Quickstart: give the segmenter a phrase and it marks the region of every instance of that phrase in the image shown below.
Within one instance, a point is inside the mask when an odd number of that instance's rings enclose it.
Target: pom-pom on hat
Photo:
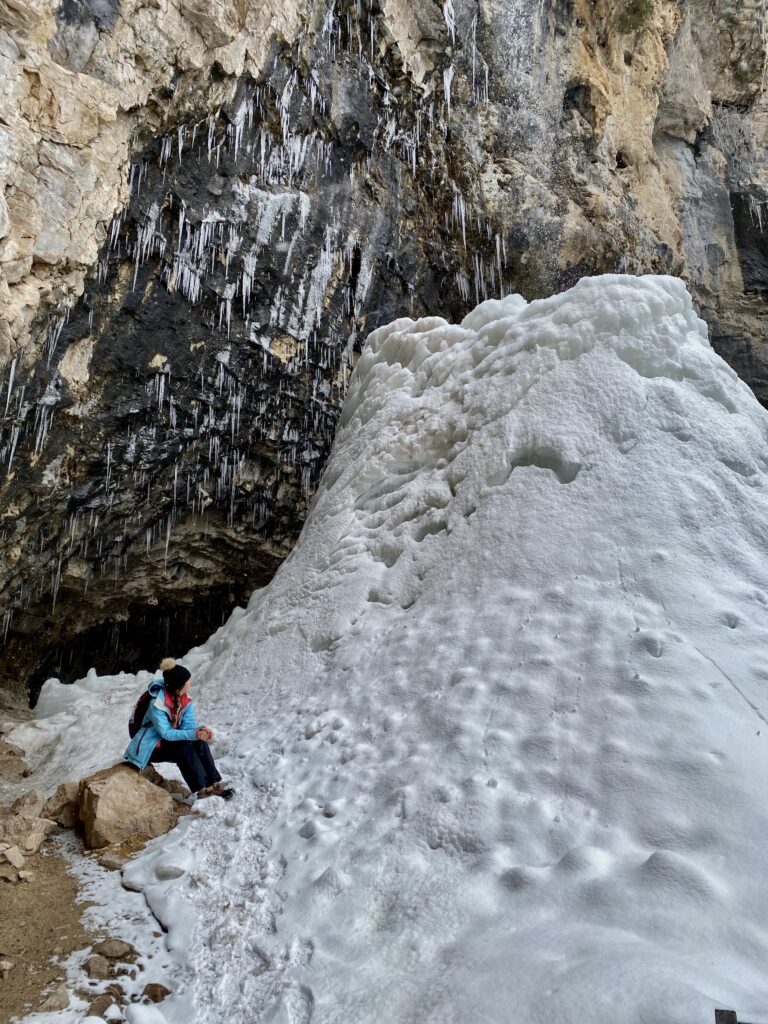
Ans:
[[[159,666],[162,673],[166,689],[172,693],[178,692],[191,677],[191,672],[185,667],[176,663],[173,658],[164,658]]]

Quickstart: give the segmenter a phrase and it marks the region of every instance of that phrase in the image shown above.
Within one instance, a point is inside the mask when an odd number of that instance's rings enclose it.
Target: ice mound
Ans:
[[[168,1022],[417,1024],[705,1024],[718,1006],[738,1008],[740,1018],[768,1020],[768,670],[768,415],[710,346],[683,284],[673,278],[610,276],[584,280],[565,294],[528,304],[518,296],[484,303],[456,326],[441,319],[402,320],[373,332],[355,370],[331,460],[300,542],[270,585],[187,661],[195,670],[200,718],[221,729],[216,752],[239,791],[234,806],[206,804],[131,866],[130,879],[162,920],[180,959],[177,996],[159,1008]],[[111,708],[99,706],[81,729],[84,748],[91,730],[125,729]]]

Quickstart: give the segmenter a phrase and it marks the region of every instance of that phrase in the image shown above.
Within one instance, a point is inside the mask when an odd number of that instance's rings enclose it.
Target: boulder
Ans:
[[[86,846],[97,849],[118,844],[136,834],[153,838],[168,832],[176,822],[177,816],[174,812],[174,804],[169,794],[143,778],[135,768],[126,764],[119,764],[80,780],[78,814],[83,825]]]
[[[117,1005],[115,997],[110,993],[104,993],[92,1001],[89,1006],[89,1015],[94,1017],[103,1018],[104,1014],[113,1006]]]
[[[0,815],[0,842],[4,842],[11,846],[16,846],[25,857],[36,853],[44,840],[56,828],[55,823],[46,819],[18,813]]]
[[[85,963],[85,969],[89,978],[93,980],[107,980],[110,976],[110,963],[104,956],[94,955]]]
[[[124,960],[134,959],[137,955],[135,948],[130,943],[114,938],[108,938],[94,945],[93,949],[94,953],[111,960]]]
[[[61,983],[55,986],[49,993],[43,1002],[39,1007],[39,1012],[50,1013],[57,1012],[68,1008],[70,1000],[69,993],[66,984]]]
[[[5,862],[9,863],[18,870],[23,869],[25,862],[25,858],[17,846],[11,846],[0,851],[0,863]]]
[[[49,819],[66,828],[74,827],[78,818],[78,783],[74,781],[68,781],[59,785],[56,791],[45,803],[42,810],[42,816]]]
[[[148,983],[144,988],[142,995],[152,1003],[158,1003],[163,1001],[171,994],[171,990],[159,983]]]
[[[10,863],[0,863],[0,881],[7,882],[18,882],[18,874],[17,869],[13,867]]]
[[[99,864],[107,870],[119,870],[127,863],[129,858],[116,850],[108,849],[99,857]]]
[[[38,818],[42,816],[43,808],[45,800],[42,794],[36,790],[31,790],[21,796],[12,803],[9,810],[11,814],[21,814],[33,818]]]

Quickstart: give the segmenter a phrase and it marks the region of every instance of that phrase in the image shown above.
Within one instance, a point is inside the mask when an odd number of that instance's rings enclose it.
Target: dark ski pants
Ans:
[[[193,794],[221,780],[221,776],[217,770],[207,742],[201,740],[191,741],[167,741],[163,740],[153,753],[150,759],[151,763],[171,762],[177,765],[187,785]]]

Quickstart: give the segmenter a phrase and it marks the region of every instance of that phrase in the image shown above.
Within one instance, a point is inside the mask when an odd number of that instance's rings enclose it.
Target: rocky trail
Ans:
[[[78,902],[79,882],[70,872],[67,859],[50,843],[26,860],[29,877],[21,884],[1,883],[0,900],[0,1021],[7,1022],[31,1012],[55,1011],[66,1007],[69,1002],[66,984],[66,973],[60,962],[70,954],[89,945],[92,940],[84,926],[82,918],[85,904]]]
[[[27,789],[35,775],[16,746],[3,740],[0,750],[0,784],[3,793],[21,792],[14,802],[0,809],[0,1020],[3,1024],[37,1014],[55,1015],[74,1007],[83,1015],[111,1021],[123,1020],[127,1005],[150,1005],[163,1001],[171,992],[148,966],[155,953],[146,956],[131,943],[115,936],[114,916],[125,921],[145,917],[142,897],[124,892],[128,904],[121,911],[104,892],[119,887],[120,870],[153,836],[169,829],[188,809],[171,801],[170,794],[184,788],[174,780],[165,780],[150,771],[147,779],[120,765],[77,783],[63,783],[47,801],[35,790]],[[152,939],[162,937],[158,925]]]

